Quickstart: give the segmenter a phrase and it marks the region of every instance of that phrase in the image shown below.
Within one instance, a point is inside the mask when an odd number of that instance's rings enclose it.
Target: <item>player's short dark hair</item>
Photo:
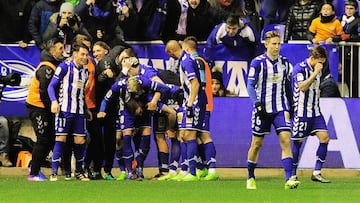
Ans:
[[[56,45],[58,43],[63,43],[63,41],[59,38],[53,38],[49,39],[49,40],[45,42],[45,49],[46,51],[50,51],[50,49]]]
[[[74,44],[73,44],[72,48],[72,52],[77,52],[81,49],[79,48],[83,48],[89,51],[89,47],[83,43],[76,43]]]
[[[77,45],[79,44],[83,44],[86,45],[87,48],[90,52],[91,50],[91,40],[89,36],[81,34],[77,34],[74,38],[73,41],[72,48]],[[90,42],[90,47],[89,47],[85,44],[82,42],[86,41]]]
[[[310,51],[310,56],[311,56],[316,59],[323,58],[327,58],[327,51],[323,46],[317,45],[318,46],[314,46]]]
[[[134,98],[130,98],[129,100],[124,103],[124,107],[130,114],[135,115],[136,113],[136,111],[139,107],[142,108],[144,107],[143,103],[139,101]]]
[[[194,36],[190,36],[186,37],[183,41],[183,44],[185,44],[189,47],[195,50],[197,50],[198,42],[197,38]]]
[[[137,54],[133,48],[127,48],[122,51],[123,52],[128,53],[126,54],[130,57],[134,57],[138,58]]]

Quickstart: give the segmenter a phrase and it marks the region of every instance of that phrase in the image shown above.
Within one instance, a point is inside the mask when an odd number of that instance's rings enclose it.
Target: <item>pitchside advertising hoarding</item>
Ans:
[[[214,98],[214,109],[211,119],[211,133],[217,148],[217,167],[246,167],[247,152],[251,141],[251,117],[252,105],[246,90],[246,81],[248,66],[248,61],[242,60],[239,54],[226,53],[224,47],[220,47],[215,54],[216,66],[223,68],[224,82],[228,89],[238,94],[239,98]],[[360,168],[360,154],[359,150],[360,138],[360,121],[356,117],[360,109],[359,99],[327,98],[322,98],[320,104],[329,129],[330,141],[328,149],[329,151],[325,167],[342,168]],[[0,45],[0,68],[2,75],[15,72],[22,74],[22,81],[19,87],[6,87],[3,93],[0,109],[0,115],[16,117],[27,117],[26,109],[24,104],[33,73],[39,61],[39,50],[34,46],[30,46],[26,49],[22,49],[15,45]],[[141,63],[148,64],[160,69],[167,69],[169,65],[169,58],[164,51],[164,45],[158,41],[153,43],[132,44],[139,56]],[[266,136],[264,146],[261,152],[258,167],[282,167],[280,147],[277,136],[273,133]],[[300,168],[313,168],[316,159],[315,155],[318,144],[317,138],[311,136],[303,145],[303,150],[299,165]],[[308,44],[283,44],[281,54],[287,57],[291,63],[295,64],[305,59],[308,55]],[[327,49],[329,54],[331,72],[337,80],[338,54],[336,47],[329,45]],[[156,148],[152,142],[152,149],[146,162],[146,166],[157,166]],[[202,51],[202,45],[199,50]]]

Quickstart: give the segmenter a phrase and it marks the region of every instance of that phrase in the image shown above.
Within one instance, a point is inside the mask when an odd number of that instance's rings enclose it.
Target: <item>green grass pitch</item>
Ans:
[[[166,181],[152,181],[148,180],[140,181],[96,181],[82,182],[74,180],[70,181],[64,181],[61,176],[57,182],[28,182],[25,176],[0,176],[0,202],[8,203],[15,202],[34,202],[38,203],[43,202],[82,202],[87,203],[91,202],[102,203],[113,202],[138,203],[219,203],[232,202],[230,203],[247,202],[295,202],[304,203],[313,202],[318,203],[322,202],[326,203],[341,202],[359,202],[360,198],[360,177],[331,178],[332,183],[328,184],[324,184],[312,182],[308,177],[300,177],[301,184],[298,189],[290,190],[284,190],[284,181],[282,177],[259,177],[257,180],[257,190],[249,190],[245,189],[246,178],[228,178],[217,181],[180,182]]]

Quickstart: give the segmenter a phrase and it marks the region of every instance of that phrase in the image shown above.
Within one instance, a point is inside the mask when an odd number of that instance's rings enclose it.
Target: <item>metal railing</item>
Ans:
[[[340,90],[343,97],[357,97],[357,99],[360,95],[360,72],[359,68],[360,64],[359,65],[360,57],[360,52],[359,48],[360,46],[360,42],[340,42],[338,44],[340,52],[340,62],[342,66],[340,82],[341,86],[340,85]],[[346,93],[348,89],[348,94],[346,94]]]

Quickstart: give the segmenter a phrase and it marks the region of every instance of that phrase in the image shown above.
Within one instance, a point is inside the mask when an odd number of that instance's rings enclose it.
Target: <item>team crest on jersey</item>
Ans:
[[[249,75],[247,76],[253,77],[255,74],[255,68],[253,67],[251,67],[249,71]]]
[[[106,97],[109,97],[107,98],[111,97],[112,93],[112,91],[110,90],[106,93]]]
[[[296,77],[297,77],[297,81],[303,81],[304,79],[304,78],[303,74],[299,73],[298,73]]]
[[[61,68],[58,67],[55,72],[55,75],[59,75],[61,71]]]

